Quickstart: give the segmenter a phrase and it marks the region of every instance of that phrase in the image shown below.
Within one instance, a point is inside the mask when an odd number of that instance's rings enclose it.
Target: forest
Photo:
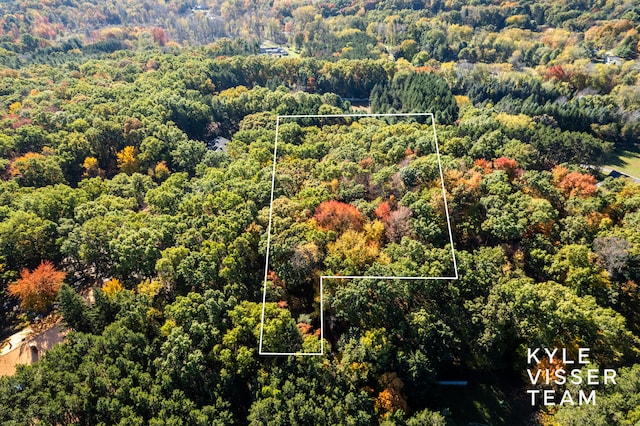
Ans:
[[[44,317],[59,320],[67,335],[36,362],[0,379],[0,423],[8,425],[469,425],[631,425],[640,421],[640,186],[634,179],[609,176],[609,168],[640,157],[640,8],[631,1],[494,1],[386,0],[286,1],[18,0],[0,4],[0,342]],[[577,395],[595,389],[596,404],[531,404],[530,389]],[[557,379],[575,367],[586,384],[589,369],[614,370],[616,382],[581,386]],[[573,360],[587,347],[589,364],[573,366],[565,359],[531,361],[530,348],[563,348]],[[320,276],[416,277],[412,279],[327,279],[321,301]],[[260,345],[268,352],[325,352],[322,356],[262,356]],[[365,115],[430,112],[432,117]],[[552,384],[531,384],[536,371]],[[286,54],[264,54],[268,46],[280,46]],[[640,164],[626,168],[640,177]]]

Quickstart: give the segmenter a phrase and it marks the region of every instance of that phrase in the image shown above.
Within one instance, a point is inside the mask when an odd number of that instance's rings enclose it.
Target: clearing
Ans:
[[[627,149],[622,149],[616,150],[612,156],[604,166],[604,167],[614,169],[635,178],[640,178],[640,149],[637,148],[633,150]]]

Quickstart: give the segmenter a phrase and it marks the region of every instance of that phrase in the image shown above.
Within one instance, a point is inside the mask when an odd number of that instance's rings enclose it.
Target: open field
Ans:
[[[634,150],[620,150],[616,151],[605,167],[612,168],[631,176],[638,178],[640,177],[640,149]]]

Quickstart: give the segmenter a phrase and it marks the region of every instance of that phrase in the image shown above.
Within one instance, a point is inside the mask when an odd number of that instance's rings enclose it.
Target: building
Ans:
[[[279,47],[261,47],[259,51],[260,56],[261,55],[267,55],[280,57],[287,56],[289,55],[287,51],[283,48],[278,46]]]

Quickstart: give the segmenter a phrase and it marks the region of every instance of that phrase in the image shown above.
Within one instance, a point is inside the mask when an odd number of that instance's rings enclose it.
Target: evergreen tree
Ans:
[[[458,116],[458,108],[452,92],[445,80],[432,73],[413,73],[397,73],[389,84],[377,84],[371,92],[370,101],[371,110],[376,113],[383,113],[395,110],[403,112],[433,112],[438,123],[449,124],[456,120]]]

